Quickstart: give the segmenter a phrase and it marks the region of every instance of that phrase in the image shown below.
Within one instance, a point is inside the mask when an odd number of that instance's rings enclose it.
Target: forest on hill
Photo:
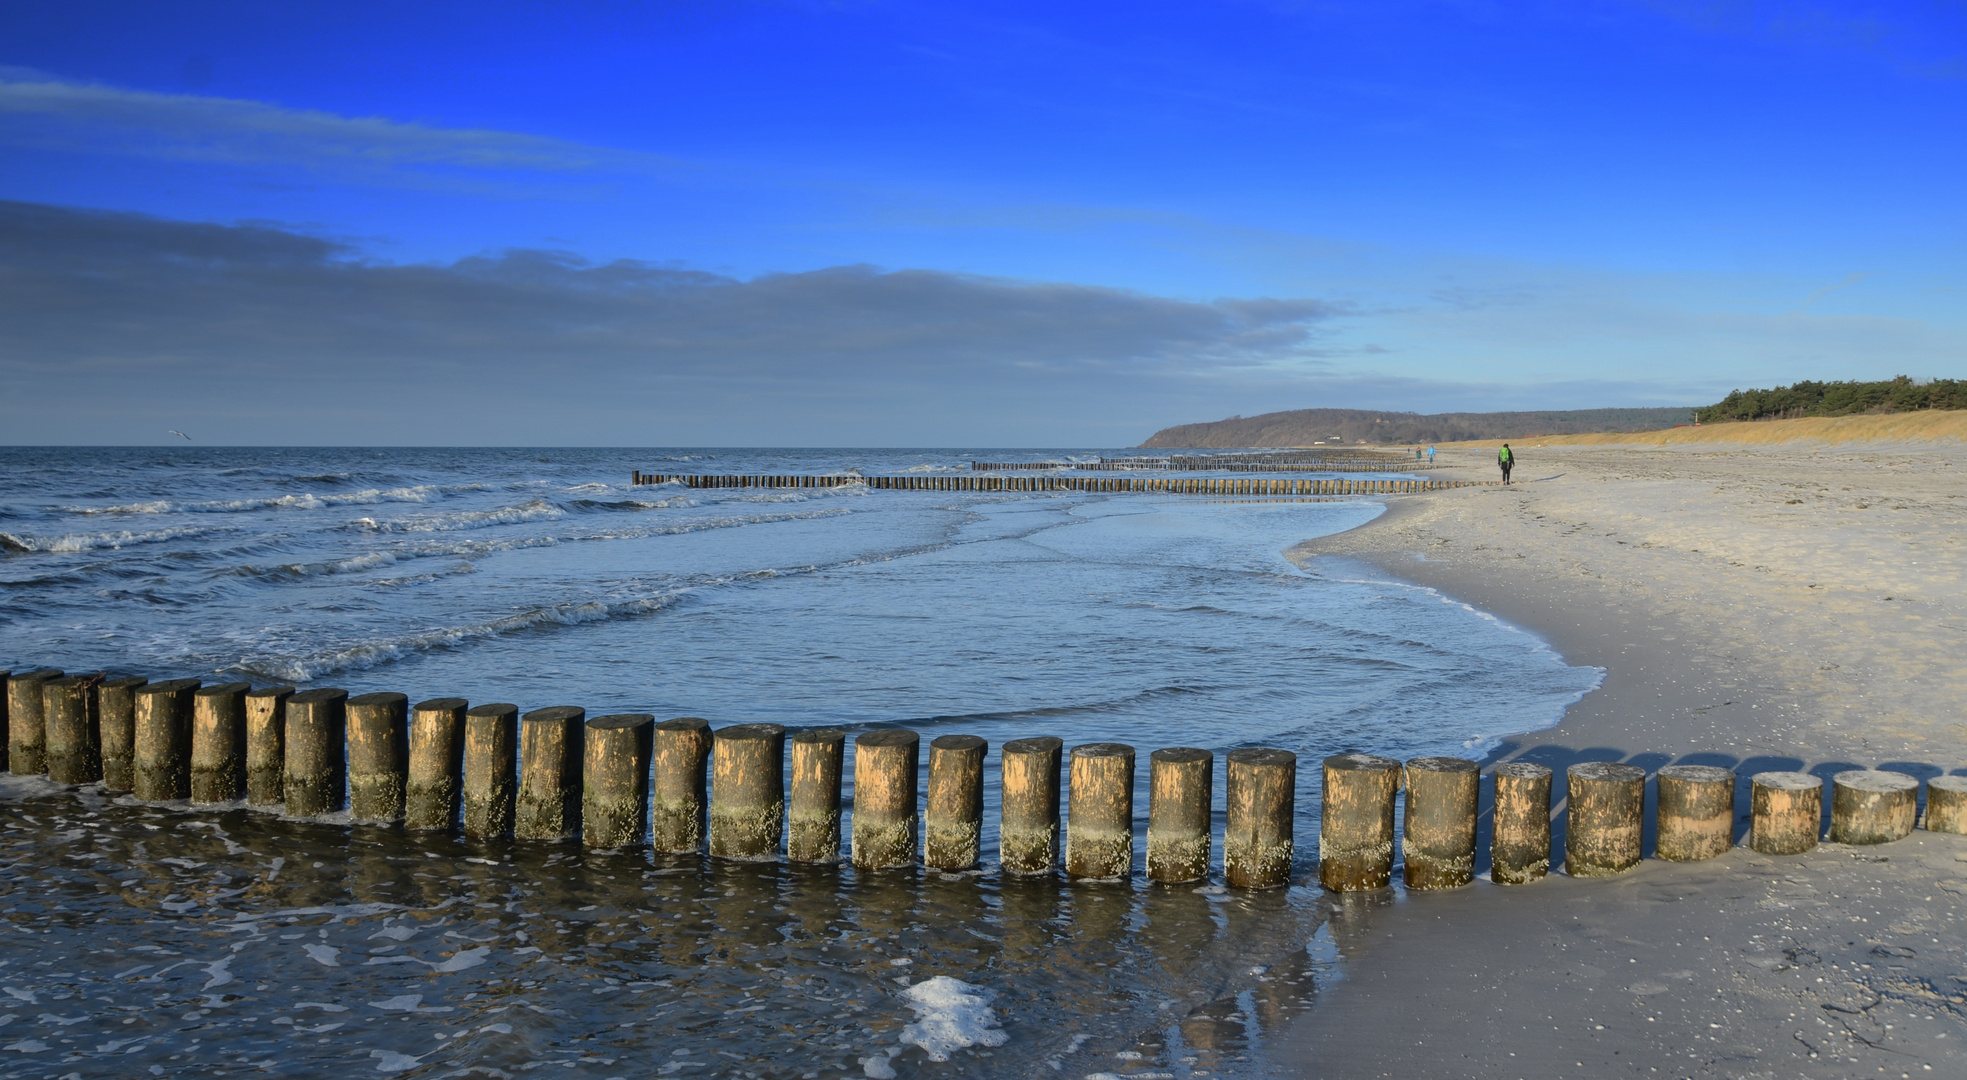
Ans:
[[[1548,435],[1658,430],[1692,422],[1693,408],[1671,407],[1440,414],[1344,409],[1302,409],[1175,426],[1161,430],[1140,445],[1144,448],[1202,448],[1206,449],[1300,447],[1322,444],[1414,444]]]
[[[1743,421],[1808,417],[1836,417],[1856,414],[1910,412],[1928,409],[1967,410],[1967,381],[1946,379],[1916,380],[1902,375],[1886,381],[1801,381],[1786,387],[1732,391],[1721,403],[1698,410],[1700,422]]]

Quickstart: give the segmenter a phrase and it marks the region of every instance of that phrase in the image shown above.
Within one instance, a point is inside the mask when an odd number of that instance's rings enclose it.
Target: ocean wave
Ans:
[[[563,541],[553,537],[530,537],[493,541],[469,541],[458,543],[435,543],[395,548],[336,559],[268,565],[240,565],[218,571],[218,575],[229,575],[273,581],[293,581],[307,578],[359,572],[416,560],[439,558],[477,559],[505,551],[556,546]]]
[[[557,626],[572,626],[614,619],[644,617],[671,605],[683,591],[677,590],[651,596],[611,601],[601,600],[573,601],[543,606],[475,624],[431,630],[337,648],[306,657],[284,658],[245,658],[238,669],[282,681],[307,682],[329,674],[368,669],[419,653],[456,648],[473,641]]]
[[[428,501],[430,495],[450,490],[466,490],[480,485],[444,488],[434,484],[390,489],[372,489],[344,494],[316,495],[307,493],[275,497],[191,502],[177,502],[158,500],[100,507],[64,506],[62,512],[88,516],[103,515],[134,515],[176,513],[233,513],[296,509],[307,510],[339,506]]]
[[[142,544],[163,542],[208,533],[216,530],[200,527],[181,527],[143,531],[118,530],[95,533],[69,534],[54,537],[23,535],[0,532],[0,550],[15,553],[72,553],[101,549],[113,549]]]
[[[521,505],[483,511],[469,511],[414,517],[391,521],[380,521],[366,517],[350,522],[350,527],[366,531],[383,533],[456,531],[560,518],[566,511],[543,499],[533,499]]]
[[[653,501],[626,499],[613,501],[582,498],[572,500],[566,504],[568,508],[581,512],[637,512],[693,505],[689,500],[677,499],[665,499]]]

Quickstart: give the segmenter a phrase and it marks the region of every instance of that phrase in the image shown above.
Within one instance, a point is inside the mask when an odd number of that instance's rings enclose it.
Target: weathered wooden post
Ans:
[[[491,703],[472,707],[466,712],[462,814],[463,834],[474,839],[493,839],[509,835],[513,829],[517,797],[518,706],[508,703]]]
[[[1406,810],[1403,829],[1404,884],[1412,890],[1455,889],[1473,882],[1480,772],[1477,762],[1453,757],[1421,757],[1406,762]]]
[[[591,848],[620,849],[642,847],[646,836],[650,769],[654,716],[645,714],[617,714],[589,720],[586,733],[582,816],[584,845]]]
[[[1903,838],[1913,830],[1917,813],[1918,779],[1907,774],[1876,770],[1849,770],[1835,774],[1832,779],[1832,808],[1830,838],[1833,842],[1857,845],[1880,844]]]
[[[346,702],[350,805],[351,817],[358,822],[394,823],[402,819],[408,766],[407,697],[401,693],[382,692],[359,695]]]
[[[245,696],[246,738],[245,752],[247,804],[258,808],[284,804],[285,740],[285,706],[296,690],[291,685],[250,690]]]
[[[1400,761],[1371,754],[1352,753],[1327,757],[1323,762],[1323,789],[1319,852],[1320,884],[1333,892],[1369,891],[1389,886],[1393,859],[1395,798],[1403,774]]]
[[[711,798],[709,817],[709,851],[712,856],[742,861],[774,861],[777,857],[784,825],[784,726],[767,723],[731,725],[713,732]]]
[[[857,869],[881,869],[913,866],[916,857],[919,750],[919,734],[908,729],[886,729],[863,734],[855,740],[855,767],[853,791],[852,862]]]
[[[284,759],[282,787],[288,816],[313,817],[339,812],[346,807],[347,758],[346,753],[346,689],[319,688],[299,692],[288,698],[284,715]]]
[[[236,682],[201,688],[194,696],[190,749],[190,799],[193,804],[212,805],[232,802],[243,797],[245,781],[245,696],[251,689],[250,683]]]
[[[1639,863],[1641,854],[1645,769],[1609,762],[1588,762],[1571,765],[1567,770],[1566,874],[1576,877],[1607,877],[1623,873]]]
[[[840,728],[804,729],[791,737],[787,860],[800,863],[831,863],[839,860],[841,845],[841,795],[845,734]]]
[[[1750,847],[1759,854],[1788,855],[1806,853],[1818,845],[1821,824],[1823,781],[1814,775],[1797,772],[1763,772],[1752,777]]]
[[[1066,871],[1069,878],[1098,880],[1124,878],[1131,874],[1133,850],[1133,800],[1135,752],[1132,746],[1116,743],[1089,743],[1072,748],[1066,850]]]
[[[1204,880],[1209,876],[1212,850],[1213,754],[1207,749],[1180,747],[1158,749],[1150,753],[1150,805],[1146,840],[1145,869],[1147,880],[1168,885]]]
[[[63,677],[60,669],[37,669],[11,674],[7,681],[8,710],[7,757],[9,771],[16,775],[39,775],[46,772],[45,725],[42,683]]]
[[[1225,882],[1236,888],[1265,889],[1289,885],[1294,852],[1294,822],[1297,755],[1278,749],[1249,748],[1230,751],[1226,763],[1226,821],[1224,851]]]
[[[1004,873],[1014,876],[1052,875],[1057,869],[1060,813],[1060,777],[1062,740],[1050,736],[1011,740],[1002,746],[1000,762],[1001,785],[1000,862]]]
[[[1491,856],[1491,881],[1506,885],[1526,884],[1547,876],[1551,851],[1551,806],[1552,770],[1530,762],[1514,761],[1498,765],[1494,771],[1495,791]]]
[[[106,680],[97,687],[98,718],[104,789],[111,792],[130,792],[134,786],[135,692],[148,683],[143,677],[120,677]]]
[[[697,853],[703,848],[707,806],[705,773],[712,743],[707,721],[699,718],[676,718],[656,724],[653,730],[651,840],[655,852],[673,854]]]
[[[1967,834],[1967,776],[1945,775],[1930,778],[1927,782],[1927,803],[1922,827],[1930,832],[1953,834]]]
[[[96,688],[104,678],[98,673],[42,681],[46,752],[49,779],[62,784],[86,784],[101,779],[100,728]]]
[[[137,692],[135,715],[133,795],[144,801],[168,801],[188,798],[189,794],[189,750],[193,697],[200,684],[198,680],[174,680],[148,684]]]
[[[533,710],[520,717],[520,780],[515,819],[515,836],[522,840],[564,840],[580,835],[580,805],[585,711],[582,707],[560,706]]]
[[[980,865],[983,800],[983,772],[988,743],[979,736],[958,734],[941,736],[931,742],[924,822],[924,866],[943,871],[965,871]]]
[[[1736,778],[1734,771],[1712,766],[1678,765],[1662,767],[1657,774],[1656,857],[1672,861],[1697,861],[1718,857],[1732,848]]]
[[[465,724],[468,704],[465,698],[435,698],[418,703],[411,711],[408,736],[408,767],[406,783],[404,825],[407,830],[449,830],[457,825],[461,795]]]

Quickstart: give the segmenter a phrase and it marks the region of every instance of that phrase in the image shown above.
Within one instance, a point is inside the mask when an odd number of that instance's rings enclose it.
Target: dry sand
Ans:
[[[1926,775],[1967,772],[1967,545],[1967,448],[1956,442],[1831,446],[1538,446],[1519,444],[1518,484],[1398,499],[1384,518],[1359,530],[1303,545],[1291,554],[1314,572],[1388,577],[1433,588],[1545,636],[1570,662],[1604,667],[1606,680],[1552,728],[1507,743],[1490,758],[1542,761],[1559,771],[1580,760],[1728,765],[1742,772],[1879,767]],[[1553,877],[1528,887],[1475,886],[1445,894],[1385,894],[1330,900],[1343,976],[1268,1046],[1266,1056],[1301,1075],[1352,1077],[1967,1077],[1967,837],[1919,833],[1875,848],[1825,845],[1809,855],[1771,859],[1741,848],[1705,864],[1645,863],[1613,881]],[[1491,450],[1447,450],[1440,476],[1494,476]]]

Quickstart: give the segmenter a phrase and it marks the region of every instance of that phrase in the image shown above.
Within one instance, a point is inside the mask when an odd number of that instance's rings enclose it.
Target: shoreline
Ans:
[[[1360,563],[1399,582],[1427,587],[1538,635],[1570,663],[1602,667],[1605,679],[1552,726],[1504,740],[1482,763],[1524,759],[1554,768],[1554,852],[1562,853],[1563,767],[1578,761],[1723,765],[1739,772],[1895,767],[1925,776],[1967,767],[1967,727],[1954,722],[1959,674],[1938,667],[1952,645],[1934,637],[1967,602],[1959,583],[1967,562],[1950,549],[1960,447],[1835,452],[1589,447],[1531,450],[1515,485],[1400,499],[1372,523],[1295,546],[1287,554],[1312,574]],[[1808,855],[1772,859],[1740,847],[1708,863],[1667,863],[1653,859],[1650,819],[1642,864],[1614,880],[1551,877],[1521,888],[1478,883],[1459,891],[1326,897],[1343,975],[1272,1042],[1267,1059],[1284,1073],[1359,1076],[1902,1076],[1967,1074],[1966,838],[1923,833],[1877,848],[1826,844]],[[1854,538],[1847,519],[1875,503],[1904,512]],[[1487,453],[1448,450],[1442,456],[1479,474]],[[1908,550],[1932,567],[1907,579]],[[1486,872],[1487,801],[1478,864]]]

